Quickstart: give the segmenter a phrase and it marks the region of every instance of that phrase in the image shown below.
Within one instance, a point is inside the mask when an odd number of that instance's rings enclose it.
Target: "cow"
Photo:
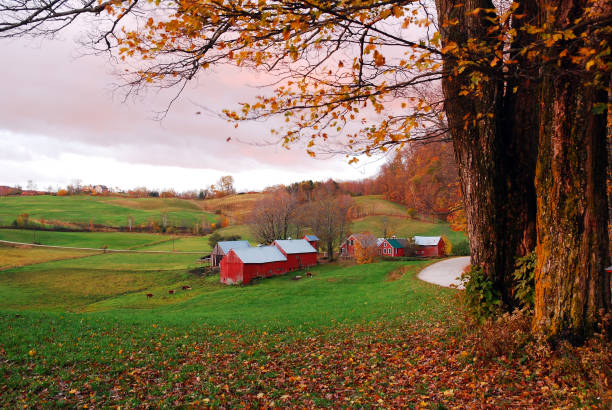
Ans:
[[[151,293],[147,293],[149,294],[146,294],[147,299],[149,299],[153,297],[154,295]]]
[[[175,290],[169,290],[168,293],[170,294],[174,294],[175,292]]]
[[[190,286],[186,285],[184,286],[182,286],[182,290],[191,290],[192,288]]]
[[[310,278],[314,277],[313,276],[313,273],[311,272],[306,272],[306,276]]]
[[[303,276],[297,275],[291,279],[294,280],[300,280],[302,277]]]

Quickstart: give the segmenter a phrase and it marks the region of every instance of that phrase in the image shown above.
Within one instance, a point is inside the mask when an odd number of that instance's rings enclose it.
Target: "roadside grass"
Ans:
[[[169,226],[177,226],[181,225],[190,226],[196,223],[201,223],[203,219],[213,223],[217,220],[217,216],[204,211],[192,201],[173,198],[144,198],[128,199],[112,197],[78,195],[61,197],[44,195],[39,196],[5,197],[0,197],[0,225],[9,226],[21,213],[28,213],[31,219],[36,220],[44,219],[48,225],[53,225],[56,221],[64,223],[97,224],[114,227],[128,226],[128,217],[133,217],[135,224],[145,224],[149,222],[155,222],[160,223],[162,213],[167,212]]]
[[[44,245],[93,248],[101,248],[105,246],[112,249],[131,249],[150,244],[171,240],[172,236],[168,235],[141,233],[101,232],[72,232],[50,231],[43,231],[12,229],[0,229],[0,240],[28,243],[36,243]]]
[[[395,236],[402,237],[411,237],[415,235],[434,236],[444,235],[448,237],[453,245],[468,239],[464,232],[451,230],[449,224],[445,223],[434,223],[421,221],[408,218],[389,216],[389,224]],[[369,216],[353,221],[351,228],[352,232],[360,232],[367,231],[376,236],[381,236],[383,232],[383,228],[382,221],[380,216]]]
[[[0,244],[0,270],[52,261],[66,259],[79,258],[95,254],[97,252],[85,251],[65,250],[37,248],[17,248]]]

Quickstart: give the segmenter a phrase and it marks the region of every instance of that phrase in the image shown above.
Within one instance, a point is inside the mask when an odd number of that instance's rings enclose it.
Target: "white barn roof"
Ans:
[[[309,241],[319,241],[319,238],[315,235],[311,234],[307,234],[306,236],[305,234],[305,239]]]
[[[282,261],[286,261],[288,259],[274,246],[259,246],[261,247],[238,248],[234,248],[233,250],[243,263],[265,263]]]
[[[437,246],[440,241],[441,237],[439,236],[415,236],[414,239],[416,245],[421,246]]]
[[[274,243],[276,244],[284,251],[288,254],[313,253],[317,252],[315,248],[310,245],[310,243],[304,239],[297,240],[276,240]]]
[[[226,254],[232,249],[247,248],[251,247],[250,246],[249,242],[245,240],[240,240],[236,241],[221,241],[217,243],[217,244],[222,251]]]

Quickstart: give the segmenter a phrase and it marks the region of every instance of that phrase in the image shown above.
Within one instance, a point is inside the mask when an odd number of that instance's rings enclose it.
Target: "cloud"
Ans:
[[[254,144],[269,140],[269,129],[279,125],[272,122],[243,124],[237,128],[211,113],[236,106],[239,101],[248,101],[262,92],[251,85],[265,83],[265,77],[231,67],[220,67],[190,83],[162,121],[153,120],[155,112],[165,109],[175,90],[154,91],[123,101],[121,93],[113,92],[113,84],[119,80],[111,74],[112,68],[106,56],[86,56],[75,59],[75,42],[65,38],[73,34],[69,32],[63,40],[45,41],[17,40],[3,41],[3,59],[12,63],[0,65],[3,92],[0,96],[0,137],[4,143],[0,158],[0,166],[5,167],[4,183],[22,182],[25,174],[54,184],[77,177],[79,173],[61,165],[58,161],[65,161],[83,172],[99,167],[111,166],[139,174],[131,183],[158,187],[159,175],[174,172],[192,183],[203,178],[210,184],[221,175],[259,175],[249,179],[258,189],[273,184],[308,178],[320,179],[330,177],[350,179],[372,174],[378,166],[369,167],[366,171],[347,166],[344,158],[336,158],[325,161],[310,159],[299,145],[290,151],[278,146],[258,146]],[[93,183],[105,183],[103,171],[92,174]],[[187,178],[189,172],[197,173],[197,178]],[[207,185],[198,182],[193,188]],[[177,182],[175,178],[162,184]],[[149,175],[156,175],[157,182]],[[152,172],[157,168],[164,172]]]

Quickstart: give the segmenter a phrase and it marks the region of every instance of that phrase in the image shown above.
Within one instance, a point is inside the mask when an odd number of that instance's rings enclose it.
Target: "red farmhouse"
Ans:
[[[366,246],[372,242],[372,238],[376,239],[371,234],[367,233],[357,233],[351,235],[344,241],[340,247],[340,255],[346,257],[355,257],[355,245],[360,242],[361,246]]]
[[[378,242],[378,251],[379,255],[391,257],[397,257],[408,256],[405,249],[408,244],[408,240],[404,239],[392,238],[384,239],[380,238]]]
[[[445,247],[444,240],[439,236],[432,237],[422,236],[414,236],[415,245],[417,246],[416,255],[425,257],[436,256],[444,256],[445,252]]]
[[[282,253],[287,259],[287,269],[292,270],[301,269],[305,267],[309,267],[317,264],[317,251],[307,240],[303,239],[297,240],[277,240],[273,243]]]
[[[261,247],[239,248],[230,250],[221,261],[220,266],[220,282],[227,284],[249,284],[254,278],[281,275],[287,272],[287,258],[274,246],[263,246]]]
[[[318,245],[319,239],[316,235],[305,235],[303,239],[309,242],[311,246],[317,250],[318,253],[319,247]]]

